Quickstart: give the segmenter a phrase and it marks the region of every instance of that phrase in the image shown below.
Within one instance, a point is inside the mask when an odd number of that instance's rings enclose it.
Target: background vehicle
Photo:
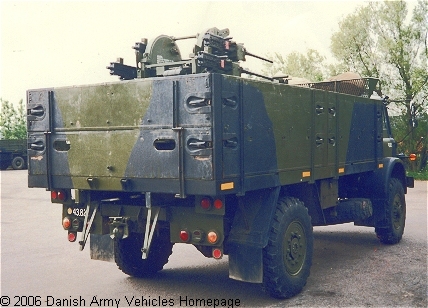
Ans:
[[[5,171],[8,167],[12,166],[12,168],[16,170],[20,170],[26,168],[27,164],[27,140],[0,140],[0,169]]]
[[[153,275],[165,265],[175,243],[193,244],[204,256],[218,259],[228,254],[230,278],[264,284],[265,290],[273,297],[287,298],[299,293],[307,282],[312,261],[313,243],[312,226],[350,222],[373,227],[381,242],[393,244],[401,240],[405,223],[405,194],[414,181],[406,175],[404,165],[395,152],[396,145],[390,130],[385,100],[368,98],[378,89],[378,80],[372,78],[288,86],[286,78],[258,80],[240,77],[242,73],[253,74],[239,65],[251,53],[228,37],[230,31],[213,28],[194,36],[197,42],[188,60],[182,60],[176,41],[182,39],[161,35],[148,44],[145,39],[135,45],[136,67],[126,66],[121,59],[109,65],[111,73],[119,76],[122,81],[102,84],[30,90],[27,97],[29,165],[29,186],[50,189],[52,202],[63,204],[63,226],[70,241],[75,241],[80,231],[79,248],[84,248],[90,234],[91,257],[95,259],[114,259],[120,269],[131,276],[144,277]]]

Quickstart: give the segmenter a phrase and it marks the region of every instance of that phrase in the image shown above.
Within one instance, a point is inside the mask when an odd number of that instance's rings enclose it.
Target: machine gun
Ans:
[[[110,70],[110,74],[119,76],[121,80],[127,80],[137,78],[144,78],[160,76],[191,74],[206,72],[216,72],[230,75],[239,76],[243,73],[273,80],[272,78],[258,74],[242,68],[239,62],[246,60],[246,55],[272,63],[272,61],[247,51],[243,44],[239,44],[233,41],[229,34],[229,29],[224,29],[210,28],[202,33],[195,35],[175,38],[177,37],[162,35],[157,37],[150,44],[145,38],[138,42],[132,47],[135,51],[136,59],[136,65],[135,67],[122,64],[124,59],[120,58],[115,62],[111,62],[106,68]],[[196,39],[196,43],[193,49],[193,53],[189,54],[189,59],[183,60],[176,41],[191,38]]]
[[[123,63],[123,58],[118,58],[116,62],[111,62],[107,69],[109,69],[111,75],[118,75],[120,78],[120,80],[126,80],[135,79],[137,76],[137,71],[136,67],[125,65]]]

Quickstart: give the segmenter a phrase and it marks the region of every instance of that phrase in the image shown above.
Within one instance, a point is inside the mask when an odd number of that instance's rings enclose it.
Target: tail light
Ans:
[[[75,242],[77,238],[77,232],[73,232],[69,231],[68,234],[68,241],[71,242]]]
[[[223,208],[223,201],[220,199],[215,199],[214,201],[209,197],[205,197],[200,200],[200,207],[204,210],[209,210],[212,208],[219,210]]]
[[[200,204],[202,209],[207,210],[209,210],[211,207],[211,200],[208,198],[202,198]]]
[[[417,157],[416,154],[410,154],[409,156],[409,160],[412,161],[416,161]]]
[[[59,191],[58,194],[58,199],[62,201],[64,201],[66,199],[66,195],[63,191]]]
[[[51,199],[56,200],[58,197],[58,192],[56,191],[51,191]]]
[[[223,253],[221,249],[219,248],[214,248],[212,251],[212,256],[216,259],[221,259],[223,255]]]
[[[214,202],[214,208],[217,209],[221,209],[223,207],[223,203],[222,200],[218,199],[217,198]]]
[[[64,191],[60,190],[58,191],[51,191],[51,197],[52,201],[65,201],[67,199],[67,195]]]
[[[181,230],[180,233],[180,239],[184,242],[188,242],[190,238],[189,232],[186,230]]]

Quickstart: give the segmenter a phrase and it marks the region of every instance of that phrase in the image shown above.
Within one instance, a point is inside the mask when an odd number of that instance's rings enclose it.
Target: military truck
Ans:
[[[0,141],[0,170],[5,170],[11,166],[14,170],[20,170],[26,168],[27,164],[27,140],[23,139],[17,140],[19,139],[15,139],[9,140],[4,139]]]
[[[109,64],[110,74],[119,76],[120,81],[89,85],[29,90],[27,94],[29,170],[28,186],[45,188],[51,192],[51,202],[63,205],[62,223],[70,242],[78,241],[81,250],[89,239],[92,259],[113,260],[124,273],[137,277],[149,277],[161,270],[168,261],[175,243],[193,244],[204,256],[219,259],[228,256],[230,278],[262,284],[267,293],[276,298],[290,298],[302,290],[310,273],[313,251],[313,227],[352,222],[357,225],[372,227],[382,243],[395,244],[403,237],[406,212],[405,196],[408,187],[413,187],[413,179],[406,176],[405,166],[397,154],[388,119],[387,98],[370,99],[374,92],[380,93],[378,80],[374,78],[289,85],[285,76],[274,78],[253,73],[240,65],[249,56],[265,59],[250,53],[244,46],[232,40],[227,29],[211,28],[196,35],[182,38],[162,35],[149,42],[146,38],[135,44],[136,66],[125,65],[122,58]],[[187,59],[182,59],[177,42],[182,39],[196,39],[194,49]]]

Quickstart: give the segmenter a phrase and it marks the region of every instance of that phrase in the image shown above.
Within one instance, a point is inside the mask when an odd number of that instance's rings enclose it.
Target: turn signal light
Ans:
[[[415,155],[417,154],[410,154],[409,157],[410,161],[416,161],[417,156]]]
[[[77,237],[77,233],[75,232],[69,232],[68,235],[68,241],[71,242],[75,242]]]
[[[217,242],[219,238],[216,232],[214,231],[209,231],[207,235],[207,239],[210,244],[214,244],[217,243]]]
[[[63,228],[67,230],[68,229],[70,228],[71,224],[71,222],[69,218],[68,217],[64,217],[63,221],[62,222]]]

